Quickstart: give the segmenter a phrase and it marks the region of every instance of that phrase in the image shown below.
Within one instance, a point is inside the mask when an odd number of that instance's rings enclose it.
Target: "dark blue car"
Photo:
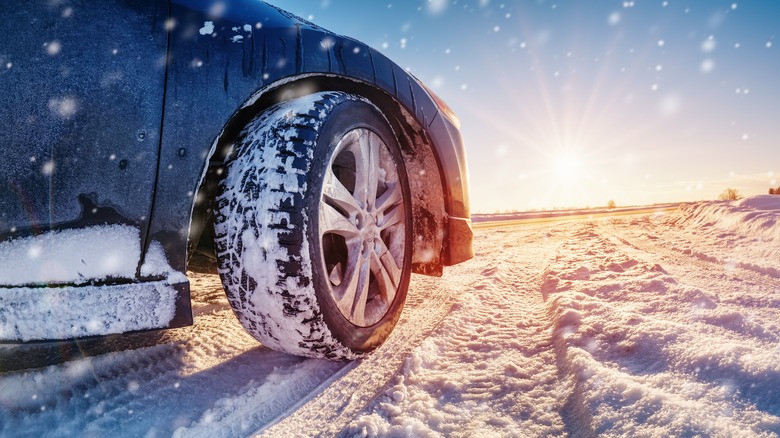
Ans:
[[[431,275],[473,256],[465,155],[455,114],[416,78],[364,43],[334,34],[261,1],[45,0],[0,2],[3,36],[0,40],[0,289],[0,342],[11,343],[71,339],[191,325],[188,261],[217,268],[233,310],[247,330],[268,347],[312,357],[355,358],[375,348],[386,339],[400,316],[412,272]]]

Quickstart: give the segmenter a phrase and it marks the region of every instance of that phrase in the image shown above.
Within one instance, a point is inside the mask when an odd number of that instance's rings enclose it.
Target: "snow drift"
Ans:
[[[684,253],[700,259],[721,264],[728,269],[737,267],[780,278],[780,196],[760,195],[736,201],[702,202],[684,205],[675,213],[669,216],[662,239]]]
[[[687,227],[702,229],[712,229],[718,232],[726,231],[740,234],[754,238],[762,238],[766,240],[780,241],[780,200],[780,196],[772,195],[760,195],[736,201],[704,202],[683,205],[680,210],[673,218],[674,222]]]

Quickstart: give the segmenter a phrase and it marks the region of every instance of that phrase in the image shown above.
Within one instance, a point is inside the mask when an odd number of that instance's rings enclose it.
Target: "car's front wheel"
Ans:
[[[383,114],[372,104],[356,96],[339,92],[326,92],[306,96],[273,106],[250,122],[239,137],[219,187],[215,231],[219,271],[231,305],[246,329],[268,347],[306,356],[332,358],[356,358],[383,343],[399,319],[409,284],[412,245],[411,210],[408,183],[399,145]]]

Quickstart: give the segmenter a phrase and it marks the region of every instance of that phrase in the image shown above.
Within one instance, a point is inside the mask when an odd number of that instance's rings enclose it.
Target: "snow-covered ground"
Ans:
[[[780,428],[780,197],[760,196],[741,201],[686,204],[672,213],[477,229],[474,260],[448,269],[443,279],[414,276],[407,307],[396,330],[385,345],[363,361],[339,363],[293,357],[267,350],[244,333],[229,309],[216,276],[192,274],[197,325],[159,335],[134,335],[121,350],[40,369],[0,373],[0,434],[10,436],[74,435],[97,436],[242,436],[260,433],[270,436],[340,435],[345,436],[593,436],[779,436]]]

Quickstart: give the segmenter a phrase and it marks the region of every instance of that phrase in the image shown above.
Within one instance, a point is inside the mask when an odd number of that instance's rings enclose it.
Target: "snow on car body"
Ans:
[[[0,12],[10,37],[0,43],[0,142],[4,146],[0,172],[0,340],[8,342],[62,339],[182,326],[192,323],[186,267],[193,252],[215,255],[212,232],[215,198],[222,195],[224,209],[216,211],[217,223],[236,222],[223,214],[261,214],[228,208],[240,189],[226,186],[232,164],[261,146],[248,146],[260,118],[284,131],[263,145],[291,158],[297,168],[281,158],[274,169],[258,168],[249,173],[284,173],[297,187],[266,177],[263,188],[245,194],[268,200],[281,189],[287,193],[263,211],[266,220],[299,233],[289,260],[271,260],[264,249],[261,256],[281,277],[291,277],[313,260],[313,271],[285,286],[280,279],[271,294],[287,296],[291,290],[319,281],[316,296],[285,304],[282,318],[299,313],[301,305],[328,329],[337,324],[335,338],[347,348],[313,352],[313,356],[348,357],[374,349],[395,325],[408,284],[408,271],[440,276],[444,267],[473,257],[465,155],[455,114],[438,98],[411,75],[365,44],[330,32],[260,1],[173,0],[169,2],[112,0],[104,2],[2,2]],[[262,234],[259,219],[249,225],[251,234],[223,227],[216,237],[223,281],[261,277],[235,268],[253,256],[244,250]],[[255,282],[231,303],[250,332],[263,331],[251,296]],[[390,211],[399,210],[407,219],[384,225],[378,202],[394,194]],[[356,158],[366,146],[365,171],[378,181],[365,183],[374,191],[367,197],[357,194],[362,162]],[[368,315],[365,294],[389,301],[373,311],[398,314],[384,319]],[[310,139],[296,138],[298,126],[313,117],[315,106],[323,123],[311,126]],[[333,208],[352,224],[317,230]],[[346,199],[333,198],[326,192],[336,178],[351,187]],[[348,339],[351,326],[370,333],[355,345]],[[294,113],[281,113],[279,109],[291,102],[310,104]],[[338,131],[338,138],[320,138],[320,133]],[[334,244],[344,256],[326,255]],[[328,128],[349,124],[349,133]],[[380,153],[384,163],[368,156]],[[235,239],[238,232],[250,240]],[[288,232],[274,235],[286,240]]]

